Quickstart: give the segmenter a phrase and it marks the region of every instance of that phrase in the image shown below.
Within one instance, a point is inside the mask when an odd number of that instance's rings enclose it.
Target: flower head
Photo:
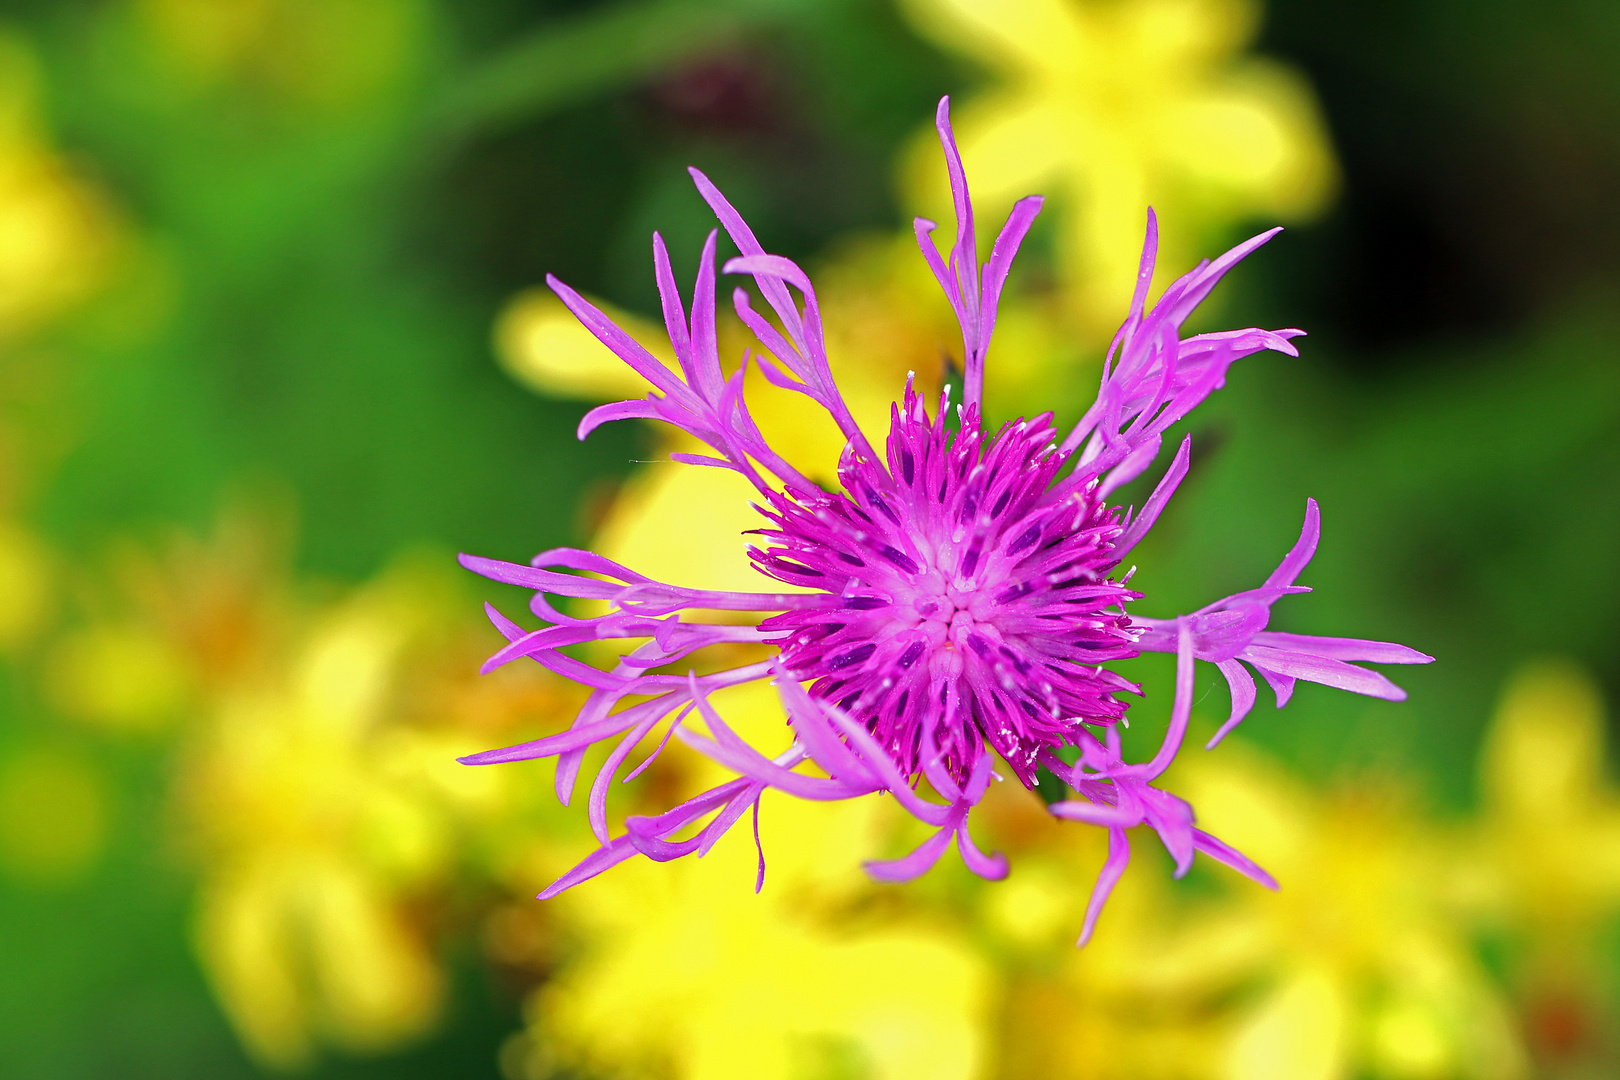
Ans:
[[[1097,663],[1137,655],[1133,632],[1121,606],[1136,595],[1106,575],[1115,567],[1119,517],[1089,486],[1073,487],[1059,500],[1047,497],[1066,458],[1058,453],[1049,415],[1008,425],[989,440],[981,432],[976,404],[961,409],[961,430],[953,436],[945,424],[945,399],[932,419],[911,388],[894,410],[885,465],[847,453],[840,469],[843,493],[771,494],[769,548],[751,552],[757,567],[785,583],[835,589],[845,602],[841,607],[791,610],[764,620],[760,629],[776,636],[785,670],[864,724],[909,779],[942,771],[964,784],[988,744],[1026,784],[1033,784],[1042,754],[1073,743],[1085,723],[1113,724],[1126,710],[1114,693],[1132,685]]]
[[[689,316],[660,237],[654,236],[655,270],[677,371],[664,364],[564,283],[547,281],[585,326],[654,387],[646,398],[600,406],[580,423],[581,436],[607,420],[637,417],[673,423],[714,451],[675,459],[735,471],[757,488],[764,525],[754,567],[793,591],[749,593],[691,589],[656,581],[586,550],[544,551],[527,566],[464,555],[463,565],[493,579],[535,589],[532,610],[549,625],[530,632],[489,609],[508,642],[487,667],[527,657],[594,690],[568,732],[463,759],[472,765],[555,755],[559,799],[570,799],[587,749],[615,741],[592,784],[587,816],[603,846],[540,895],[550,896],[639,853],[660,861],[707,850],[747,813],[769,787],[813,801],[887,792],[935,833],[904,859],[866,864],[875,878],[904,881],[926,871],[953,842],[972,871],[993,879],[1006,874],[1006,859],[977,849],[966,824],[1001,758],[1027,787],[1047,767],[1078,794],[1052,812],[1109,828],[1111,853],[1087,916],[1087,935],[1128,854],[1126,827],[1153,825],[1184,871],[1198,849],[1269,885],[1272,880],[1241,855],[1195,828],[1188,804],[1151,786],[1180,750],[1191,710],[1194,660],[1215,661],[1232,688],[1234,725],[1256,697],[1245,661],[1263,673],[1283,704],[1298,677],[1398,701],[1399,688],[1348,661],[1425,662],[1430,658],[1399,645],[1265,633],[1271,603],[1289,593],[1316,545],[1317,511],[1311,502],[1301,540],[1265,584],[1187,616],[1153,621],[1126,612],[1140,598],[1117,568],[1152,526],[1188,470],[1188,440],[1139,512],[1108,503],[1112,492],[1150,467],[1166,431],[1221,385],[1232,362],[1266,348],[1294,355],[1295,330],[1246,329],[1181,338],[1179,327],[1228,270],[1277,231],[1262,234],[1174,282],[1150,310],[1145,303],[1158,243],[1152,212],[1130,311],[1108,354],[1097,399],[1066,436],[1044,414],[988,433],[980,426],[986,359],[1001,293],[1017,249],[1041,208],[1038,196],[1017,203],[984,265],[979,264],[967,186],[943,99],[936,118],[956,204],[957,234],[948,257],[934,247],[931,221],[916,222],[917,241],[957,317],[963,337],[964,394],[951,425],[949,390],[931,415],[911,384],[893,408],[885,453],[879,454],[855,421],[831,375],[814,287],[798,265],[765,252],[743,219],[701,172],[691,175],[741,254],[722,269],[751,276],[779,323],[757,313],[746,290],[735,290],[736,313],[764,347],[728,376],[719,364],[714,297],[716,233],[704,247]],[[608,831],[605,796],[634,748],[660,729],[698,750],[738,776],[658,816],[629,818],[621,837]],[[817,487],[775,451],[749,412],[742,388],[750,364],[776,386],[805,395],[825,410],[846,438],[836,492]],[[1114,731],[1136,686],[1102,664],[1132,658],[1145,649],[1176,653],[1178,678],[1169,732],[1150,762],[1125,764]],[[791,729],[791,743],[773,757],[737,735],[709,700],[716,691],[768,678],[776,687]],[[769,658],[702,674],[671,669],[710,645],[765,645]],[[564,654],[563,647],[607,638],[644,640],[606,672]],[[609,613],[583,619],[556,609],[547,595],[608,601]],[[758,613],[757,626],[715,618],[713,611]]]

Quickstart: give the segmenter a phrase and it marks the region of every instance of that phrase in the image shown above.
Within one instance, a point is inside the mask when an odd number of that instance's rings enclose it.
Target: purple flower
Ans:
[[[1138,595],[1117,568],[1153,525],[1188,469],[1188,439],[1139,513],[1108,504],[1111,493],[1146,470],[1161,450],[1162,433],[1222,385],[1233,361],[1266,348],[1294,355],[1298,330],[1247,329],[1180,338],[1180,326],[1229,269],[1278,231],[1265,232],[1173,282],[1150,311],[1145,305],[1158,239],[1152,211],[1132,306],[1108,353],[1096,402],[1061,439],[1048,413],[985,433],[980,418],[985,362],[1001,291],[1016,251],[1042,205],[1038,196],[1017,203],[983,267],[978,262],[967,186],[943,99],[936,118],[955,198],[957,237],[947,262],[933,245],[931,222],[916,221],[917,240],[962,325],[965,385],[955,430],[947,424],[949,388],[933,414],[908,382],[881,455],[857,426],[830,374],[814,287],[794,262],[766,253],[732,205],[695,169],[696,185],[741,253],[723,272],[751,275],[781,328],[756,313],[744,289],[734,291],[735,310],[764,347],[727,378],[717,352],[713,231],[702,253],[689,317],[660,237],[653,236],[657,282],[679,373],[666,367],[565,284],[547,281],[583,324],[654,387],[645,399],[600,406],[580,423],[581,438],[608,419],[661,419],[699,438],[713,454],[674,454],[679,461],[737,471],[757,488],[767,527],[750,555],[756,568],[795,592],[719,593],[657,582],[586,550],[544,551],[527,566],[463,555],[464,566],[493,579],[536,590],[530,607],[549,625],[529,632],[488,608],[507,641],[485,670],[525,656],[593,690],[568,732],[462,759],[471,765],[556,756],[556,794],[568,803],[588,747],[614,741],[592,784],[587,814],[602,847],[540,894],[547,898],[638,853],[660,861],[706,851],[748,812],[758,844],[758,800],[771,787],[804,799],[837,800],[885,791],[935,832],[908,857],[865,865],[880,880],[906,881],[928,870],[953,842],[971,870],[992,880],[1007,874],[1006,859],[977,849],[966,823],[1001,760],[1029,788],[1044,766],[1079,796],[1051,805],[1054,815],[1107,827],[1110,853],[1086,914],[1083,943],[1128,857],[1127,827],[1154,827],[1183,874],[1199,850],[1272,888],[1276,883],[1239,853],[1195,827],[1189,804],[1151,786],[1180,750],[1191,710],[1194,660],[1214,662],[1230,684],[1233,711],[1217,740],[1246,716],[1255,699],[1254,667],[1285,704],[1298,678],[1397,701],[1405,695],[1384,677],[1348,662],[1420,663],[1432,659],[1400,645],[1266,632],[1271,604],[1288,593],[1317,545],[1318,509],[1309,502],[1302,538],[1263,586],[1171,620],[1126,614]],[[655,758],[672,735],[738,776],[656,817],[630,816],[623,836],[609,835],[605,796],[633,748],[664,727]],[[775,453],[749,413],[741,390],[749,363],[775,385],[809,396],[829,413],[847,439],[835,493],[816,486]],[[1124,763],[1115,729],[1136,686],[1104,665],[1149,650],[1177,654],[1177,686],[1169,731],[1150,762]],[[773,757],[738,737],[708,701],[713,691],[768,678],[775,686],[791,726],[791,745]],[[703,675],[670,673],[692,653],[724,642],[772,646],[773,658]],[[611,638],[645,639],[608,672],[564,655],[564,646]],[[547,595],[608,601],[609,614],[578,619],[555,609]],[[705,621],[704,611],[760,612],[757,626]]]

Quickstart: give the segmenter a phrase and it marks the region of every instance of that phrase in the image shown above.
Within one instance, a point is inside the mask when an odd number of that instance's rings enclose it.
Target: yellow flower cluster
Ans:
[[[86,298],[104,280],[119,237],[110,211],[100,193],[73,170],[51,146],[41,116],[41,84],[36,62],[25,42],[0,29],[0,349],[11,345]]]
[[[0,655],[9,661],[31,654],[49,625],[56,596],[56,559],[25,517],[48,448],[36,445],[28,424],[63,427],[42,400],[52,395],[54,358],[39,340],[65,315],[85,304],[106,282],[122,241],[121,229],[104,196],[55,149],[45,122],[39,65],[27,42],[0,26]],[[108,783],[94,761],[68,741],[34,731],[14,738],[0,761],[0,874],[41,888],[74,882],[94,865],[104,844],[109,814]]]
[[[481,681],[476,673],[481,654],[448,558],[408,558],[347,594],[312,600],[289,582],[269,515],[225,514],[215,538],[205,544],[180,536],[161,557],[131,550],[79,625],[62,635],[47,665],[47,687],[63,713],[122,736],[170,732],[179,750],[174,807],[184,852],[199,874],[194,937],[203,966],[229,1018],[254,1056],[277,1067],[306,1064],[322,1043],[364,1052],[392,1048],[431,1029],[445,993],[437,952],[453,893],[485,875],[477,835],[495,843],[512,816],[524,812],[515,774],[462,768],[454,759],[495,739],[521,737],[520,724],[566,709],[571,690],[540,672],[515,671]]]
[[[1241,53],[1253,38],[1260,7],[1245,0],[904,0],[913,25],[940,45],[979,63],[992,75],[992,88],[958,107],[956,128],[982,229],[1001,221],[1015,199],[1038,191],[1052,197],[1068,301],[1089,336],[1111,332],[1130,297],[1148,206],[1157,208],[1162,224],[1161,273],[1179,274],[1200,252],[1219,248],[1229,229],[1259,217],[1269,224],[1302,220],[1322,209],[1336,185],[1336,166],[1313,95],[1303,77],[1281,63]],[[949,197],[926,136],[917,143],[906,178],[915,200],[933,217],[949,209]]]

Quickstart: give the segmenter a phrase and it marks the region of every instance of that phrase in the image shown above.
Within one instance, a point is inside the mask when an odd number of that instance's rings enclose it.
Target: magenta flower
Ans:
[[[679,373],[666,367],[565,284],[547,281],[583,324],[654,387],[647,398],[597,407],[579,425],[582,438],[604,421],[633,417],[667,421],[703,441],[713,455],[674,454],[681,462],[735,470],[756,487],[767,526],[749,557],[765,577],[808,591],[739,593],[693,590],[651,580],[589,551],[555,548],[524,566],[463,555],[467,569],[536,591],[530,607],[548,626],[529,632],[488,608],[508,643],[484,669],[526,656],[593,691],[567,732],[462,759],[471,765],[555,756],[557,797],[570,801],[587,748],[616,740],[592,784],[587,814],[602,847],[540,894],[545,899],[639,853],[660,861],[705,851],[750,811],[757,845],[759,797],[771,787],[804,799],[835,800],[886,792],[935,832],[906,858],[865,864],[879,880],[906,881],[928,870],[953,842],[970,870],[993,880],[1007,874],[1006,859],[977,849],[967,825],[1000,760],[1029,788],[1046,767],[1079,796],[1050,806],[1055,815],[1108,828],[1109,857],[1087,910],[1082,944],[1128,857],[1127,827],[1154,827],[1183,874],[1198,850],[1271,887],[1276,883],[1237,851],[1195,828],[1189,804],[1151,786],[1180,750],[1191,710],[1194,660],[1214,662],[1230,686],[1233,709],[1217,740],[1246,716],[1255,699],[1254,667],[1285,704],[1298,678],[1395,701],[1405,695],[1384,677],[1349,662],[1422,663],[1432,658],[1397,644],[1266,632],[1271,604],[1290,592],[1317,545],[1318,509],[1309,502],[1302,538],[1264,585],[1176,619],[1144,619],[1125,610],[1140,597],[1116,570],[1151,528],[1188,469],[1189,440],[1138,513],[1108,504],[1109,495],[1150,466],[1166,431],[1221,385],[1233,361],[1266,348],[1294,355],[1295,330],[1248,329],[1180,338],[1180,326],[1229,269],[1279,230],[1263,233],[1172,283],[1151,311],[1144,308],[1156,256],[1157,228],[1152,212],[1132,306],[1107,356],[1096,402],[1061,440],[1048,413],[987,434],[980,424],[984,369],[1001,291],[1016,252],[1042,204],[1038,196],[1017,203],[983,267],[978,263],[968,189],[943,99],[936,117],[955,199],[957,238],[947,262],[932,244],[933,223],[917,220],[917,239],[962,326],[965,384],[957,431],[946,425],[949,389],[932,415],[910,384],[894,408],[882,455],[857,426],[830,374],[814,287],[795,263],[767,253],[723,195],[696,169],[691,176],[741,253],[723,271],[751,275],[781,326],[755,313],[743,288],[733,294],[737,313],[764,346],[728,378],[719,363],[715,316],[715,232],[707,238],[688,318],[661,237],[653,236],[657,281]],[[609,835],[605,796],[634,747],[663,727],[657,755],[672,735],[738,776],[656,817],[629,817],[623,836]],[[804,394],[826,409],[847,439],[836,492],[821,490],[775,453],[747,410],[742,389],[750,362],[775,385]],[[1103,664],[1133,658],[1145,649],[1177,654],[1177,686],[1169,731],[1151,762],[1125,764],[1115,729],[1138,687]],[[764,752],[735,735],[707,699],[716,689],[771,679],[791,725],[787,749]],[[676,664],[709,645],[744,642],[773,647],[773,658],[707,674],[677,673]],[[559,651],[582,641],[646,639],[606,672]],[[577,619],[554,609],[547,595],[608,600],[609,614]],[[760,612],[758,625],[707,622],[703,611]],[[696,711],[707,734],[684,722]]]

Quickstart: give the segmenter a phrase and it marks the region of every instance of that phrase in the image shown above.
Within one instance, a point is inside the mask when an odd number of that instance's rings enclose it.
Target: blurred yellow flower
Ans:
[[[1479,773],[1486,806],[1480,829],[1489,846],[1495,872],[1493,900],[1498,912],[1540,937],[1543,946],[1558,953],[1557,962],[1582,964],[1588,961],[1592,936],[1604,919],[1620,911],[1620,786],[1605,775],[1604,717],[1600,692],[1589,674],[1569,661],[1541,661],[1519,669],[1508,683],[1487,739]]]
[[[1497,935],[1507,935],[1521,950],[1515,973],[1531,1043],[1548,1065],[1587,1065],[1595,1076],[1620,1066],[1616,1053],[1615,989],[1609,983],[1603,945],[1620,909],[1620,785],[1605,774],[1604,715],[1600,692],[1590,674],[1568,660],[1543,660],[1526,665],[1510,677],[1486,740],[1479,773],[1485,807],[1476,828],[1483,867],[1473,890],[1486,926]]]
[[[1329,795],[1314,795],[1275,768],[1223,745],[1223,756],[1190,763],[1182,782],[1211,829],[1222,830],[1276,876],[1282,887],[1277,894],[1235,893],[1232,904],[1185,924],[1185,947],[1169,951],[1146,979],[1148,986],[1196,983],[1227,993],[1248,985],[1260,988],[1235,1013],[1220,1075],[1245,1080],[1307,1080],[1365,1073],[1394,1080],[1507,1079],[1525,1075],[1527,1063],[1505,1003],[1470,947],[1452,903],[1454,867],[1441,833],[1397,786],[1373,779]]]
[[[766,797],[760,819],[767,869],[763,893],[755,895],[756,852],[747,829],[739,829],[703,858],[662,865],[639,859],[551,901],[560,920],[585,941],[578,958],[538,991],[528,1006],[535,1033],[515,1074],[541,1076],[559,1061],[609,1075],[687,1080],[780,1080],[809,1076],[966,1080],[983,1074],[990,1046],[992,974],[960,931],[918,918],[877,920],[852,914],[877,890],[848,856],[864,847],[876,855],[891,822],[881,799],[824,805]],[[750,688],[730,695],[725,714],[745,725],[785,725],[773,694]],[[533,873],[544,881],[562,853],[552,850]],[[702,787],[714,780],[706,775],[688,779]]]
[[[537,287],[523,291],[507,303],[497,321],[494,336],[497,357],[508,373],[521,383],[550,396],[601,402],[645,395],[648,389],[646,382],[584,328],[548,288]],[[666,364],[676,365],[666,334],[645,320],[594,297],[591,301]]]
[[[51,149],[41,120],[40,77],[33,55],[21,40],[0,28],[0,346],[23,337],[89,296],[104,281],[118,243],[117,223],[101,194],[79,176]]]
[[[43,542],[31,531],[15,523],[0,521],[0,650],[13,650],[31,640],[50,616],[52,610],[54,567],[51,554]]]
[[[1477,959],[1451,904],[1453,864],[1445,855],[1442,832],[1388,785],[1367,782],[1329,797],[1313,794],[1278,768],[1228,741],[1219,755],[1180,765],[1178,783],[1199,806],[1201,824],[1228,836],[1280,880],[1277,894],[1235,887],[1216,898],[1174,898],[1159,881],[1157,868],[1128,872],[1091,946],[1074,953],[1026,950],[1015,964],[1003,1041],[1023,1072],[1077,1080],[1328,1080],[1360,1076],[1394,1080],[1507,1079],[1526,1075],[1526,1060],[1506,1003]],[[1072,927],[1085,894],[1085,881],[1068,879],[1076,866],[1099,861],[1054,847],[1049,858],[1033,860],[1042,882],[1026,896],[987,896],[986,925],[1004,942],[1029,916],[1052,928],[1043,946]],[[1044,913],[1062,896],[1057,917]],[[1056,834],[1040,844],[1065,844]]]
[[[460,766],[454,759],[493,738],[509,737],[563,709],[558,682],[539,670],[477,676],[484,627],[466,623],[449,557],[406,558],[369,585],[311,605],[285,571],[286,530],[260,508],[225,512],[212,541],[177,538],[163,558],[127,549],[108,586],[87,591],[87,617],[47,653],[46,694],[62,711],[108,730],[134,733],[173,723],[181,744],[174,789],[178,826],[199,874],[194,937],[206,974],[245,1045],[259,1061],[284,1068],[307,1063],[323,1043],[365,1052],[388,1049],[425,1032],[436,1020],[444,990],[437,952],[445,894],[483,876],[476,833],[497,833],[520,807],[510,791],[517,777]]]
[[[1126,310],[1139,256],[1148,205],[1156,208],[1162,223],[1160,273],[1179,275],[1229,227],[1259,215],[1271,222],[1303,220],[1324,206],[1337,179],[1329,141],[1306,80],[1283,64],[1241,54],[1253,38],[1259,6],[1249,0],[905,0],[904,7],[916,28],[942,46],[978,61],[993,74],[993,89],[956,109],[957,129],[981,227],[1000,222],[1015,199],[1035,192],[1049,195],[1058,220],[1061,268],[1085,328],[1093,334],[1110,332]],[[937,168],[922,166],[926,140],[920,138],[906,177],[921,206],[936,220],[950,204]]]
[[[400,904],[401,892],[442,869],[449,855],[448,826],[438,808],[422,799],[422,777],[394,775],[384,713],[413,612],[376,590],[357,597],[324,617],[293,653],[284,676],[228,692],[194,746],[187,766],[185,807],[204,863],[196,934],[205,967],[229,1014],[252,1050],[269,1062],[287,1066],[309,1059],[317,1035],[364,1050],[387,1046],[421,1032],[434,1020],[443,988],[429,942]]]

